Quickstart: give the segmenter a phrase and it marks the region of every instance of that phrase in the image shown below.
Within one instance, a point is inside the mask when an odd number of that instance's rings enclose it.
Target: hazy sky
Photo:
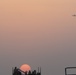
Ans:
[[[76,0],[0,0],[0,74],[3,75],[12,75],[12,67],[16,67],[15,66],[19,67],[23,64],[26,63],[30,65],[32,69],[33,70],[40,66],[42,67],[42,75],[64,75],[64,68],[68,66],[76,66],[76,17],[71,16],[76,13]]]

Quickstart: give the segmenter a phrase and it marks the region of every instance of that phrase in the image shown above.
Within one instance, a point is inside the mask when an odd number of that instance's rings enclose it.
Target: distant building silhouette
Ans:
[[[16,66],[13,71],[13,75],[21,75],[21,73],[17,68]]]
[[[68,74],[67,70],[70,69],[76,69],[76,67],[66,67],[65,70],[65,75],[76,75],[76,74]]]
[[[28,71],[25,72],[16,67],[14,68],[12,68],[12,75],[41,75],[41,68],[38,68],[38,73],[36,70],[27,72]]]

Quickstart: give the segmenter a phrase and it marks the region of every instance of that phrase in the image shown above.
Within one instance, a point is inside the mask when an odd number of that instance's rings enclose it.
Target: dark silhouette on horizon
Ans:
[[[27,72],[28,71],[25,72],[16,67],[14,68],[12,68],[12,75],[41,75],[41,68],[39,69],[38,67],[38,73],[36,70]]]

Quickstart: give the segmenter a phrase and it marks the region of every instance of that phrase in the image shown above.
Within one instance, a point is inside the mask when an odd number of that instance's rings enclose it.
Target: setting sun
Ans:
[[[28,64],[24,64],[19,68],[23,71],[26,72],[27,70],[27,72],[31,70],[31,68]]]

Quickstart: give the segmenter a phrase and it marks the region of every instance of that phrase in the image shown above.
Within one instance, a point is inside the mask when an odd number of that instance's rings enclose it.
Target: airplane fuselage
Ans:
[[[74,15],[71,15],[75,17],[76,17],[75,13]]]

